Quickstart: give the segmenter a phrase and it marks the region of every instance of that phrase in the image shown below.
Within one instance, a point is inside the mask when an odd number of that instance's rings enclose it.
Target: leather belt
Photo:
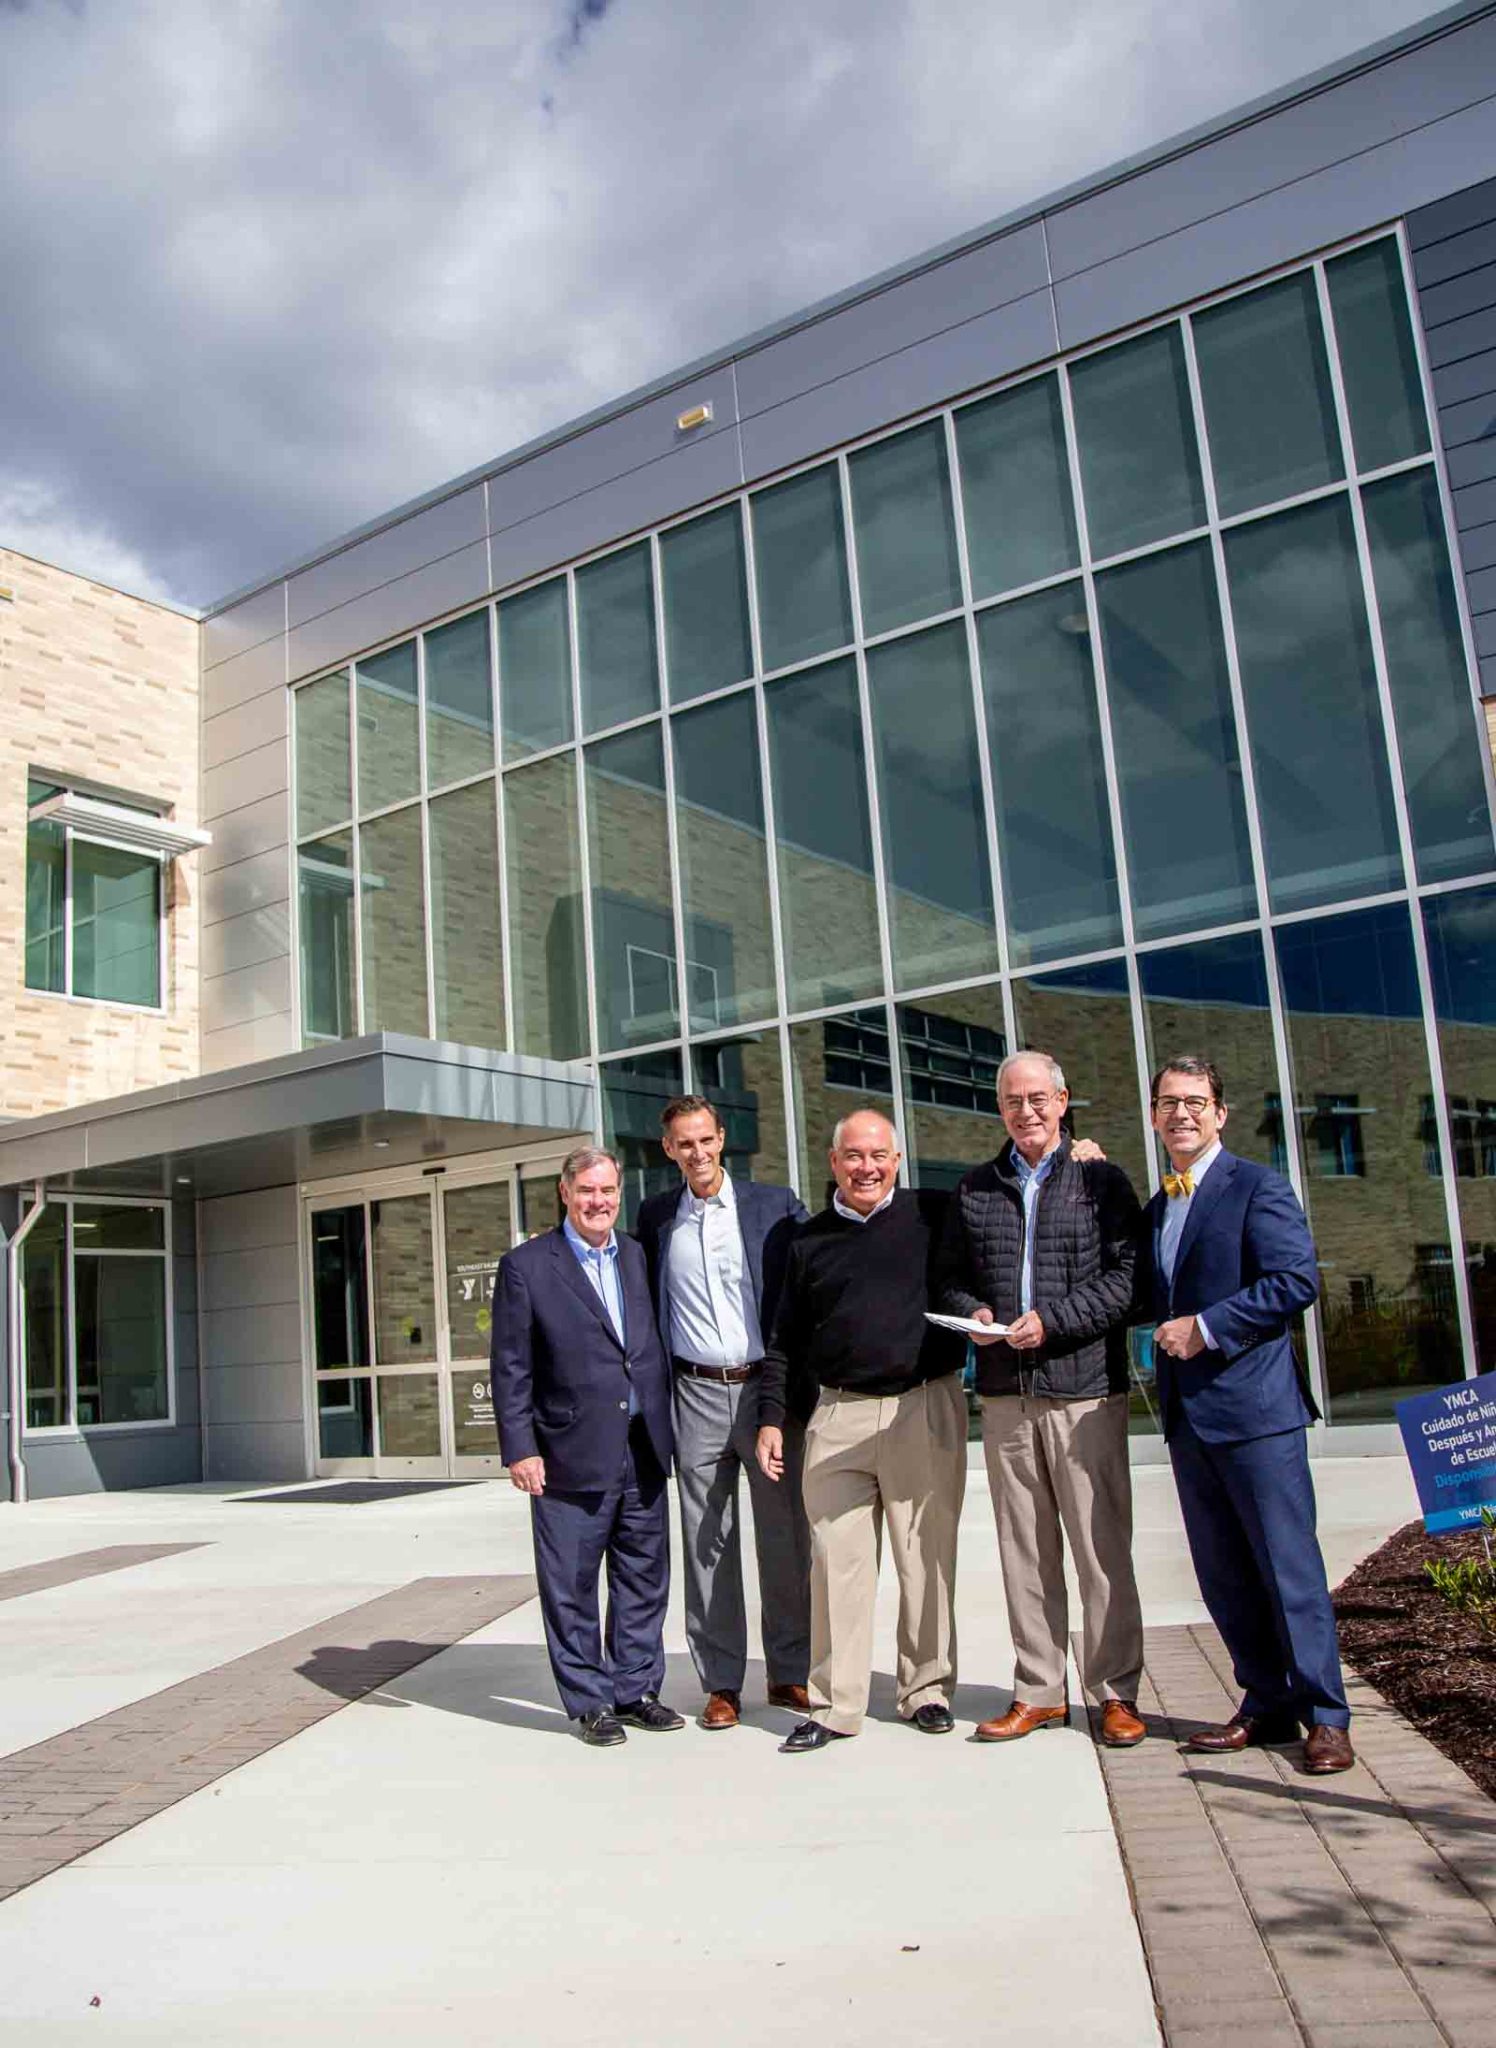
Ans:
[[[721,1367],[698,1364],[676,1356],[672,1362],[675,1370],[682,1375],[721,1384],[741,1384],[758,1372],[761,1362],[757,1360],[735,1367]]]

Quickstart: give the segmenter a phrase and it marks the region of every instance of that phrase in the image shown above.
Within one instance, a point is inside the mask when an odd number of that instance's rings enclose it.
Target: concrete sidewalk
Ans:
[[[0,1751],[103,1767],[104,1719],[177,1685],[194,1712],[223,1712],[254,1672],[262,1735],[224,1733],[215,1770],[182,1764],[184,1796],[0,1903],[0,2009],[27,2048],[95,2041],[130,2044],[370,2041],[488,2042],[497,2028],[557,2042],[748,2043],[786,2032],[824,2044],[1003,2039],[1034,2048],[1081,2039],[1108,2048],[1158,2043],[1158,2019],[1101,1769],[1084,1731],[987,1751],[964,1739],[1006,1696],[1010,1657],[986,1487],[974,1467],[962,1532],[958,1736],[926,1739],[894,1720],[887,1675],[875,1686],[874,1719],[858,1741],[809,1758],[776,1754],[789,1717],[762,1707],[762,1669],[750,1673],[748,1726],[728,1735],[634,1736],[622,1751],[592,1753],[570,1738],[550,1684],[533,1600],[481,1628],[345,1705],[348,1673],[398,1668],[360,1663],[357,1613],[398,1595],[401,1639],[418,1634],[416,1582],[486,1581],[530,1571],[527,1507],[506,1485],[479,1486],[354,1507],[253,1500],[202,1488],[0,1508],[0,1574],[128,1545],[196,1545],[0,1599]],[[1316,1473],[1333,1575],[1414,1511],[1402,1460],[1333,1461]],[[1201,1620],[1167,1471],[1136,1474],[1139,1571],[1150,1625]],[[280,1702],[271,1646],[296,1635],[294,1670],[318,1677],[315,1716]],[[699,1699],[674,1610],[668,1698],[690,1713]],[[893,1587],[883,1587],[880,1662],[891,1661]],[[456,1636],[450,1617],[426,1641]]]

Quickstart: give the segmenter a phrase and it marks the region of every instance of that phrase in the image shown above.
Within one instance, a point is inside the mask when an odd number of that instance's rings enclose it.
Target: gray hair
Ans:
[[[1040,1063],[1048,1068],[1051,1087],[1057,1092],[1066,1089],[1065,1075],[1058,1062],[1049,1053],[1035,1049],[1027,1049],[1013,1052],[1005,1056],[998,1067],[994,1088],[1000,1099],[1005,1075],[1009,1068],[1018,1063],[1026,1061]]]
[[[575,1147],[564,1159],[560,1172],[560,1180],[570,1185],[579,1175],[605,1163],[613,1165],[621,1184],[622,1176],[622,1164],[618,1156],[608,1149],[589,1145]]]
[[[869,1104],[847,1113],[838,1120],[834,1127],[831,1138],[831,1150],[841,1150],[844,1129],[847,1124],[859,1116],[874,1116],[887,1125],[893,1138],[895,1149],[899,1146],[899,1135],[893,1120],[883,1111]]]

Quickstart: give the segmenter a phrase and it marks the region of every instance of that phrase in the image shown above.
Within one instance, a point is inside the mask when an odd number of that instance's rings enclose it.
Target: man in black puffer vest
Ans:
[[[1135,1706],[1143,1652],[1141,1615],[1131,1559],[1132,1512],[1127,1440],[1127,1327],[1141,1211],[1126,1174],[1102,1159],[1076,1160],[1060,1126],[1069,1100],[1062,1071],[1047,1053],[1025,1052],[1004,1059],[997,1078],[998,1105],[1010,1138],[996,1159],[967,1173],[952,1199],[942,1240],[936,1288],[943,1311],[995,1322],[1006,1334],[975,1338],[984,1443],[1015,1655],[1014,1700],[1008,1713],[978,1726],[977,1739],[1002,1742],[1065,1723],[1068,1622],[1061,1526],[1075,1561],[1083,1609],[1082,1683],[1103,1705],[1102,1740],[1128,1747],[1145,1734]]]

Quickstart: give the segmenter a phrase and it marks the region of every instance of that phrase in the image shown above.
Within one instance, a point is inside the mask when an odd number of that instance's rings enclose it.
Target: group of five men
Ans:
[[[1227,1110],[1221,1076],[1207,1059],[1177,1055],[1153,1077],[1151,1113],[1171,1167],[1145,1211],[1121,1169],[1067,1134],[1065,1076],[1050,1055],[1026,1051],[1003,1060],[996,1088],[1008,1142],[945,1197],[901,1189],[894,1126],[871,1108],[843,1117],[831,1137],[832,1200],[812,1218],[790,1189],[735,1179],[724,1171],[721,1118],[703,1097],[677,1097],[662,1112],[663,1145],[682,1182],[641,1205],[634,1239],[619,1235],[620,1163],[605,1149],[581,1146],[564,1163],[561,1224],[511,1251],[499,1266],[491,1372],[501,1451],[515,1485],[531,1496],[538,1585],[552,1667],[564,1708],[595,1747],[685,1725],[661,1699],[670,1563],[667,1473],[678,1472],[687,1639],[705,1697],[699,1724],[716,1732],[738,1724],[749,1649],[738,1509],[742,1474],[751,1494],[768,1699],[801,1715],[781,1748],[806,1754],[857,1734],[869,1705],[876,1584],[885,1529],[898,1583],[896,1692],[899,1715],[926,1734],[954,1729],[956,1544],[966,1476],[965,1348],[970,1334],[1015,1661],[1012,1705],[974,1730],[980,1742],[1010,1741],[1067,1721],[1065,1542],[1070,1545],[1082,1604],[1081,1682],[1101,1708],[1101,1740],[1119,1748],[1142,1741],[1143,1622],[1133,1570],[1128,1432],[1128,1324],[1152,1322],[1163,1423],[1201,1593],[1231,1655],[1242,1699],[1231,1719],[1188,1738],[1209,1752],[1306,1737],[1306,1768],[1338,1772],[1354,1761],[1304,1435],[1317,1412],[1290,1342],[1291,1321],[1317,1294],[1316,1252],[1289,1183],[1221,1146]],[[603,1561],[609,1578],[606,1632],[597,1599]]]

